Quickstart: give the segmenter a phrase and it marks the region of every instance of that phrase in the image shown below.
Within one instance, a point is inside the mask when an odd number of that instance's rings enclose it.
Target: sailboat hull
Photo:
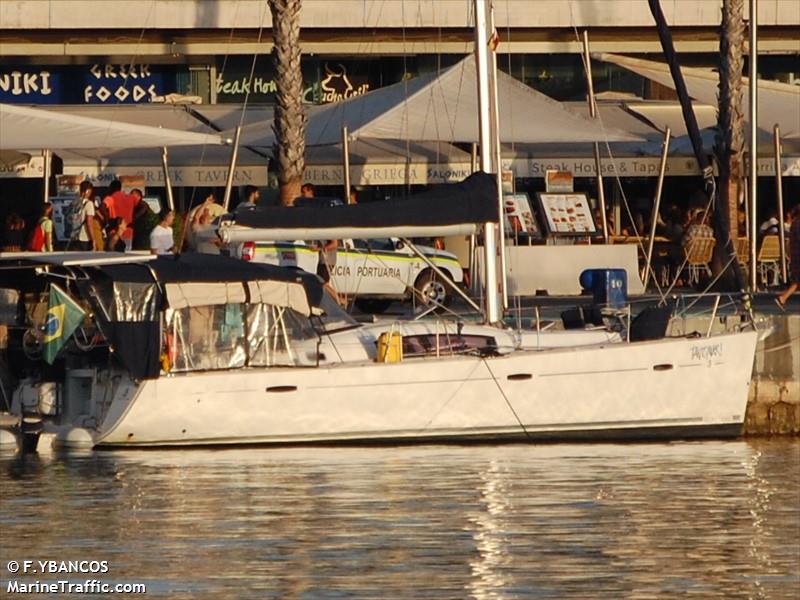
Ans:
[[[416,442],[584,439],[676,438],[738,435],[744,419],[758,332],[743,332],[706,338],[672,338],[657,341],[541,351],[519,351],[495,357],[461,356],[410,359],[390,365],[371,362],[345,363],[327,367],[251,369],[228,372],[178,374],[141,383],[136,394],[115,398],[95,438],[96,446],[152,446],[187,445]]]

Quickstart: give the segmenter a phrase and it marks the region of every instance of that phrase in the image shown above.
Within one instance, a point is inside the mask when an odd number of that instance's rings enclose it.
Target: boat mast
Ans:
[[[757,184],[758,168],[757,164],[758,154],[757,148],[758,94],[758,71],[757,67],[758,41],[757,33],[758,27],[758,0],[750,0],[749,5],[749,97],[750,131],[749,182],[750,216],[750,287],[753,292],[757,292],[757,248],[756,244],[758,231],[757,216]],[[783,229],[783,223],[779,222],[779,228]]]
[[[488,174],[499,174],[499,165],[496,160],[495,138],[491,131],[497,131],[497,123],[492,121],[492,114],[497,115],[497,111],[492,109],[492,93],[489,79],[492,75],[489,60],[488,6],[491,0],[474,0],[475,24],[475,47],[478,82],[480,169]],[[500,322],[499,300],[497,280],[497,253],[498,245],[495,223],[484,223],[484,272],[485,294],[485,318],[488,323]],[[498,204],[502,194],[498,185]],[[499,218],[503,219],[503,213],[501,209],[498,214]]]

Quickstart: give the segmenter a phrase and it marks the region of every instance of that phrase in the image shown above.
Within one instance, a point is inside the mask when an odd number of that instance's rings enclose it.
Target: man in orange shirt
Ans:
[[[127,194],[122,191],[121,181],[115,179],[109,186],[109,195],[105,198],[103,202],[108,212],[110,219],[115,218],[122,218],[128,224],[133,223],[134,210],[139,201],[141,201],[141,197]],[[127,251],[132,250],[133,234],[134,236],[133,228],[130,224],[122,234],[122,241],[124,241]]]

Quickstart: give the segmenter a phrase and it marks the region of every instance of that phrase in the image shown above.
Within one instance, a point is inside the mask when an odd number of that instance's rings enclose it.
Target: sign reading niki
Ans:
[[[127,104],[149,102],[157,96],[177,92],[177,72],[175,67],[130,64],[122,65],[96,63],[82,66],[54,66],[44,67],[22,66],[0,66],[0,102],[42,104]]]

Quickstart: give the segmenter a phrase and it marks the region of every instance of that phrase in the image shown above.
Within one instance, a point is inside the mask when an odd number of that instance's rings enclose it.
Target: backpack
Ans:
[[[42,226],[44,221],[42,218],[37,224],[31,234],[28,244],[28,250],[33,251],[40,252],[44,249],[45,241],[45,233]]]
[[[77,198],[67,207],[64,213],[64,237],[69,240],[76,240],[85,222],[84,208],[85,204],[88,200],[81,198]]]

